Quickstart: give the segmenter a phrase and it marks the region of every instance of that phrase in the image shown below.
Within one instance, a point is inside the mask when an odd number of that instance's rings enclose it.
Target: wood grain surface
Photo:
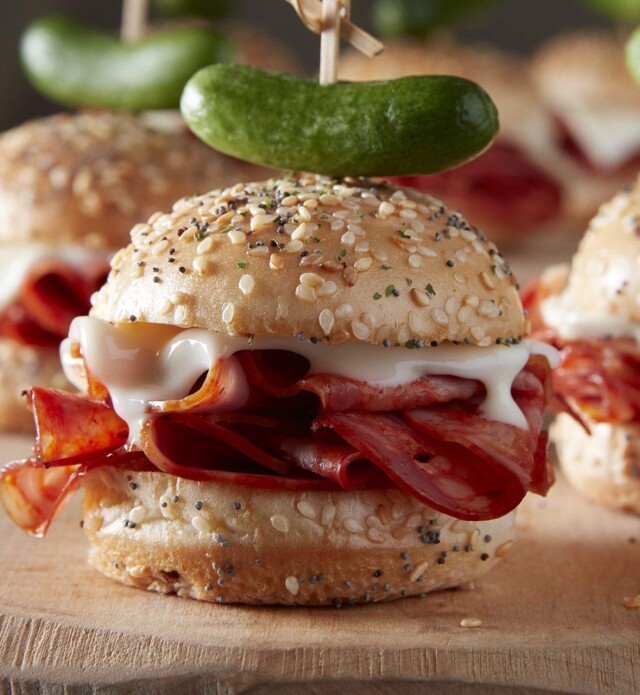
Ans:
[[[607,511],[582,500],[560,480],[547,499],[528,497],[519,515],[519,539],[510,556],[474,590],[449,591],[391,603],[338,609],[262,608],[205,604],[147,593],[115,584],[95,572],[85,562],[87,543],[79,527],[78,500],[64,511],[44,541],[27,538],[0,515],[0,692],[5,693],[257,693],[423,693],[505,695],[550,692],[621,694],[640,693],[640,610],[627,610],[623,598],[640,594],[640,518]],[[20,455],[28,446],[27,440],[5,436],[0,441],[3,458]],[[470,616],[482,620],[480,628],[462,628],[459,621]]]

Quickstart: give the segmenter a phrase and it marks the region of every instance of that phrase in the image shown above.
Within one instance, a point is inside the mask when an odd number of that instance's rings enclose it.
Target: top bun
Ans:
[[[113,323],[139,321],[203,328],[228,334],[298,336],[337,343],[355,341],[386,345],[462,341],[484,347],[498,340],[521,339],[526,326],[516,285],[507,264],[493,244],[463,218],[429,195],[359,179],[336,180],[309,175],[238,185],[178,201],[170,214],[156,216],[132,229],[132,243],[114,257],[108,282],[94,298],[93,316]]]
[[[560,36],[551,40],[540,49],[533,59],[531,72],[536,87],[546,104],[557,113],[577,108],[598,109],[611,106],[611,101],[617,107],[640,108],[640,91],[628,71],[625,62],[625,40],[620,36],[610,33],[591,31],[582,31]]]
[[[572,310],[598,315],[619,316],[640,324],[640,183],[637,179],[634,186],[620,193],[601,207],[596,217],[592,220],[573,260],[568,282],[563,294],[563,299]]]
[[[449,39],[438,39],[427,43],[409,42],[385,42],[385,51],[381,56],[371,59],[356,51],[348,52],[340,62],[340,79],[361,81],[394,79],[412,75],[452,75],[471,80],[479,84],[488,92],[498,109],[500,117],[500,137],[523,147],[536,159],[553,148],[553,125],[548,115],[537,101],[525,61],[517,56],[482,45],[472,46],[459,44]]]
[[[133,116],[103,112],[88,112],[76,114],[62,114],[29,122],[0,135],[0,243],[41,242],[119,248],[134,223],[158,210],[166,210],[178,197],[216,186],[227,185],[241,177],[243,172],[234,161],[216,153],[189,136],[164,134],[149,128]]]

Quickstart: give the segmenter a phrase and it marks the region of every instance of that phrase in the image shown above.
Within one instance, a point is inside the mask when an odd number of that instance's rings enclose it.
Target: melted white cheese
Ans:
[[[211,333],[204,329],[180,329],[170,326],[146,324],[123,324],[115,326],[91,317],[80,317],[73,321],[69,337],[61,347],[62,362],[68,379],[80,388],[84,386],[84,375],[78,369],[78,361],[70,357],[70,345],[79,344],[90,373],[109,390],[115,411],[129,424],[132,441],[138,440],[140,426],[147,415],[149,402],[179,399],[186,396],[200,375],[224,357],[232,373],[222,401],[216,404],[216,410],[234,410],[245,402],[248,391],[244,375],[233,355],[236,351],[274,349],[287,350],[304,356],[310,363],[310,374],[323,373],[342,376],[380,386],[400,386],[408,384],[425,375],[447,375],[479,380],[485,385],[487,394],[481,410],[486,417],[524,429],[528,427],[526,419],[511,395],[512,384],[532,354],[543,354],[554,367],[560,362],[557,350],[543,343],[525,341],[518,345],[485,347],[444,345],[416,350],[350,343],[333,346],[311,343],[293,338],[257,337],[250,342],[245,338]]]
[[[640,344],[640,325],[624,317],[614,315],[576,310],[565,293],[547,298],[541,305],[542,316],[546,325],[555,330],[563,338],[568,340],[591,339],[597,339],[609,337],[630,337]]]
[[[61,261],[75,268],[80,268],[96,261],[103,261],[108,262],[113,254],[111,251],[90,249],[79,246],[61,246],[42,243],[16,244],[3,244],[3,252],[0,258],[0,311],[5,309],[18,295],[23,284],[30,270],[35,264],[45,260],[52,259]]]
[[[564,111],[561,116],[582,150],[593,164],[602,169],[615,169],[640,151],[640,114],[639,110],[620,108],[578,108]]]

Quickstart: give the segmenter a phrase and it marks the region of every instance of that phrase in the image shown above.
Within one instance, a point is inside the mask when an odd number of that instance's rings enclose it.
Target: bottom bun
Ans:
[[[33,431],[33,417],[27,406],[24,391],[34,386],[40,386],[73,390],[62,371],[57,349],[43,349],[22,344],[8,338],[0,338],[0,429],[19,431]]]
[[[591,434],[587,433],[582,426],[566,413],[560,413],[551,427],[551,438],[555,445],[559,462],[566,477],[573,486],[587,497],[604,506],[640,514],[640,424],[614,425],[603,423],[590,423]]]
[[[515,512],[500,519],[483,522],[460,521],[429,508],[395,488],[384,490],[287,492],[191,481],[159,472],[135,472],[107,467],[95,470],[85,477],[84,528],[92,544],[88,560],[103,574],[125,584],[149,590],[220,603],[342,605],[411,596],[468,583],[486,574],[511,547]]]

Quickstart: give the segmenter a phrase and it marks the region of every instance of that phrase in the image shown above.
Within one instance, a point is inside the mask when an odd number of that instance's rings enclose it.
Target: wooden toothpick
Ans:
[[[383,44],[374,37],[352,23],[350,19],[350,0],[285,0],[292,5],[307,28],[321,36],[320,84],[329,84],[336,81],[339,56],[339,43],[341,38],[345,40],[355,48],[369,57],[380,54],[384,49]]]
[[[120,36],[123,41],[135,41],[141,39],[145,34],[148,5],[148,0],[123,0],[123,6]]]
[[[335,83],[337,79],[338,66],[340,46],[340,32],[342,3],[341,0],[323,0],[322,5],[322,19],[321,46],[319,80],[322,85]]]

